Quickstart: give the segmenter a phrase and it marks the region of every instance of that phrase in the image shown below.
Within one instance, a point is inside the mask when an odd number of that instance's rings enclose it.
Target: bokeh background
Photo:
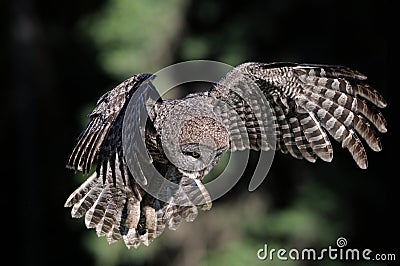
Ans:
[[[397,232],[398,194],[396,186],[399,144],[397,86],[389,86],[388,1],[289,0],[279,1],[211,1],[157,0],[141,1],[119,0],[81,1],[13,0],[0,3],[0,49],[2,84],[1,124],[2,148],[2,206],[7,207],[2,213],[3,228],[2,243],[6,245],[6,252],[16,252],[12,257],[13,264],[34,265],[267,265],[278,265],[280,261],[259,261],[255,253],[266,244],[271,248],[324,248],[335,245],[337,237],[346,237],[349,248],[371,249],[375,253],[395,253],[400,260]],[[88,121],[86,116],[102,94],[133,74],[141,72],[153,73],[171,64],[194,59],[218,60],[234,66],[246,61],[274,62],[284,61],[346,65],[367,74],[371,85],[377,88],[388,101],[388,107],[383,111],[388,121],[388,133],[382,135],[383,151],[377,154],[368,149],[369,169],[359,170],[348,152],[335,143],[333,163],[318,162],[314,164],[294,159],[278,152],[268,177],[255,192],[247,191],[251,169],[228,194],[214,202],[211,211],[201,213],[193,223],[183,225],[176,231],[167,231],[148,247],[127,250],[122,243],[108,245],[104,238],[97,238],[94,230],[86,230],[83,219],[70,219],[70,209],[62,207],[66,198],[86,178],[65,168],[65,163],[78,135]],[[365,262],[324,261],[324,265],[364,265]],[[289,261],[284,265],[308,265],[317,263],[307,261]],[[385,265],[388,263],[373,261],[367,265]],[[257,159],[257,153],[252,153],[253,162]]]

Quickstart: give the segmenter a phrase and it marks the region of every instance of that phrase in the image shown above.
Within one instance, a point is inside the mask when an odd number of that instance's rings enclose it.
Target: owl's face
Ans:
[[[218,161],[221,157],[229,148],[229,133],[223,124],[217,120],[209,117],[197,117],[184,122],[180,131],[179,138],[180,151],[182,155],[180,165],[177,167],[190,172],[203,171],[203,173],[207,173]]]
[[[181,150],[184,159],[182,163],[186,166],[184,170],[202,171],[202,174],[207,174],[211,169],[219,160],[224,153],[228,150],[228,146],[224,147],[218,148],[197,143],[190,144],[185,144],[181,146]]]

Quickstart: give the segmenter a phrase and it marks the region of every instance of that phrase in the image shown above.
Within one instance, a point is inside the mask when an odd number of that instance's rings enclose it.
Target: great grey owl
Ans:
[[[207,91],[188,95],[184,98],[170,100],[152,99],[151,108],[145,94],[153,89],[151,74],[139,74],[133,76],[102,96],[89,116],[90,122],[80,136],[66,166],[87,175],[94,164],[96,169],[81,186],[73,192],[65,203],[66,207],[72,207],[72,217],[84,217],[87,228],[94,228],[99,236],[105,236],[109,244],[122,238],[127,247],[136,247],[142,243],[147,245],[167,228],[175,230],[182,220],[193,221],[198,213],[198,209],[207,210],[211,208],[211,198],[201,180],[218,161],[225,152],[245,149],[264,150],[276,149],[300,159],[314,162],[319,158],[330,163],[333,156],[329,135],[347,149],[360,168],[367,168],[367,156],[360,138],[374,151],[381,151],[381,145],[375,130],[383,133],[387,131],[385,119],[378,109],[386,107],[386,102],[378,92],[365,83],[366,76],[349,68],[338,66],[286,63],[245,63],[233,69]],[[158,198],[146,192],[143,185],[153,182],[151,176],[146,176],[140,165],[134,165],[142,159],[151,163],[166,180],[179,185],[179,189],[160,192],[163,198]],[[149,113],[144,128],[146,153],[129,152],[124,149],[123,141],[124,134],[130,134],[132,142],[140,140],[138,115],[139,110]],[[253,91],[249,83],[256,84],[269,107],[252,104]],[[166,144],[175,142],[177,148],[167,157]],[[123,123],[127,116],[131,118],[128,122],[127,131],[123,134]],[[146,88],[132,100],[132,95],[144,84]],[[132,110],[126,109],[130,100],[134,101]],[[274,134],[274,144],[267,134]],[[128,168],[128,160],[133,166]],[[267,110],[271,114],[265,117]]]

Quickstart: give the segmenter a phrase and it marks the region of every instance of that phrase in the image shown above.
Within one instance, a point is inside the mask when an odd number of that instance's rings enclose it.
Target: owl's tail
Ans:
[[[135,193],[120,183],[118,177],[115,185],[107,180],[104,183],[102,179],[98,177],[98,173],[94,172],[88,179],[69,196],[64,206],[67,207],[72,207],[71,214],[72,218],[79,218],[85,215],[85,223],[88,228],[95,228],[98,236],[105,236],[108,242],[112,243],[120,239],[123,235],[124,226],[135,224],[137,225],[140,217],[140,209],[141,195],[138,191]],[[127,219],[128,212],[130,219]]]
[[[88,228],[95,228],[98,236],[105,236],[109,243],[117,242],[122,237],[127,247],[137,247],[142,243],[147,246],[167,228],[175,230],[183,220],[190,222],[196,218],[198,213],[198,207],[205,210],[211,208],[211,199],[203,184],[198,180],[194,180],[184,176],[180,177],[177,181],[180,187],[174,193],[169,196],[170,200],[165,202],[155,198],[138,186],[132,178],[129,179],[127,184],[122,183],[122,178],[116,178],[116,183],[112,183],[111,170],[107,174],[108,178],[103,183],[103,178],[99,178],[99,173],[103,173],[102,171],[93,173],[83,184],[72,193],[65,203],[65,207],[72,207],[71,213],[72,217],[77,218],[85,216],[85,223]]]

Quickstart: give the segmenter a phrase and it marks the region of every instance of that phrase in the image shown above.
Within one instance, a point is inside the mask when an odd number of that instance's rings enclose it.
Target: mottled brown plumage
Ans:
[[[380,151],[382,147],[376,132],[386,133],[386,122],[378,109],[386,107],[386,102],[380,94],[365,83],[366,76],[347,67],[288,63],[245,63],[233,69],[207,92],[190,95],[183,99],[156,101],[157,94],[151,83],[152,76],[148,74],[138,74],[128,79],[101,97],[89,117],[91,121],[81,135],[67,162],[68,167],[88,174],[94,163],[97,169],[66,201],[65,206],[72,207],[72,217],[84,217],[87,228],[94,228],[99,236],[105,236],[109,244],[122,238],[127,247],[136,247],[142,243],[147,245],[163,232],[165,228],[176,229],[182,221],[193,221],[198,214],[198,209],[209,210],[212,204],[210,196],[200,180],[218,161],[224,152],[248,149],[261,150],[277,149],[296,158],[314,162],[319,158],[330,163],[333,157],[333,151],[329,136],[343,145],[350,153],[360,168],[367,168],[367,157],[362,140],[374,151]],[[176,189],[159,189],[160,198],[151,195],[143,188],[156,182],[153,176],[146,176],[148,165],[154,165],[164,179],[178,185]],[[134,149],[124,150],[123,138],[130,140],[129,147],[137,148],[144,144],[147,152],[139,153]],[[144,127],[142,114],[149,114]],[[143,129],[145,142],[141,143]],[[130,110],[127,105],[132,101]]]

